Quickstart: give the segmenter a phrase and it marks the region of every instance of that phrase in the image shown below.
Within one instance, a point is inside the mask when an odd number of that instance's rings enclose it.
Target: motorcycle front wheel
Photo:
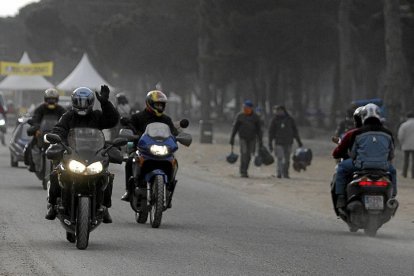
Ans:
[[[152,228],[157,228],[160,226],[162,218],[162,214],[164,209],[164,184],[163,177],[160,175],[156,175],[153,179],[153,180],[150,191],[151,196],[150,199],[150,221]]]
[[[89,235],[89,217],[90,203],[90,199],[87,197],[80,197],[78,201],[77,223],[76,226],[76,247],[79,249],[86,249],[88,245]]]

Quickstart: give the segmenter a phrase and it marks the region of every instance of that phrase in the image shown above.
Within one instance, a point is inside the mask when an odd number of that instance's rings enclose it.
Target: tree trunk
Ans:
[[[339,109],[344,112],[349,104],[350,100],[348,95],[352,95],[352,86],[353,80],[352,63],[353,55],[352,51],[350,15],[352,4],[352,0],[341,0],[339,7],[338,18],[338,31],[339,53],[338,84],[338,89],[335,89],[332,106],[332,119],[331,123],[335,125],[336,113]]]
[[[399,10],[399,0],[384,0],[385,39],[386,61],[386,67],[384,93],[385,105],[387,109],[387,117],[388,125],[395,134],[400,120],[401,110],[406,106],[402,106],[402,96],[408,93],[409,87],[407,71],[402,46],[402,35]]]
[[[211,78],[211,71],[209,67],[209,58],[211,58],[211,42],[210,31],[208,25],[209,12],[208,8],[209,2],[208,0],[200,0],[199,4],[199,27],[198,50],[199,79],[200,86],[201,110],[201,119],[206,121],[210,119],[210,106],[211,94],[210,96],[209,86]]]

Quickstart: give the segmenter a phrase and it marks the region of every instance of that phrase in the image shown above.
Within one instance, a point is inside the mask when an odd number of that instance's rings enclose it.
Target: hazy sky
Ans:
[[[2,17],[13,16],[17,14],[19,9],[24,6],[30,3],[34,2],[38,2],[41,0],[0,0],[0,17]]]

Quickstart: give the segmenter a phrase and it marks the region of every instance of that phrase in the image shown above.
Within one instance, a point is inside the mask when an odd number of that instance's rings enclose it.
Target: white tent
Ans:
[[[92,65],[86,53],[85,53],[81,60],[75,68],[61,83],[57,85],[57,88],[63,90],[68,91],[72,91],[78,87],[84,86],[89,88],[93,90],[99,90],[101,85],[105,84],[112,88],[99,74]]]
[[[3,90],[17,91],[30,90],[44,90],[49,88],[54,87],[54,85],[41,76],[26,76],[14,75],[10,75],[0,82],[0,89]],[[30,64],[32,63],[27,53],[25,51],[22,57],[19,62],[21,64]]]

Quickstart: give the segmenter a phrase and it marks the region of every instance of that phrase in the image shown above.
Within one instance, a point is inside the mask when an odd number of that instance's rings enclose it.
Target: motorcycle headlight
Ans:
[[[78,161],[74,160],[71,160],[68,165],[70,171],[74,172],[75,173],[80,174],[84,172],[86,168],[86,166]]]
[[[4,126],[6,122],[5,121],[4,119],[0,119],[0,126]]]
[[[168,147],[164,145],[161,146],[157,145],[152,145],[150,148],[151,153],[155,155],[161,156],[169,154],[168,153]]]
[[[101,172],[102,172],[103,168],[103,167],[102,163],[98,161],[99,162],[95,162],[88,166],[86,169],[87,174],[92,175],[97,174]]]

